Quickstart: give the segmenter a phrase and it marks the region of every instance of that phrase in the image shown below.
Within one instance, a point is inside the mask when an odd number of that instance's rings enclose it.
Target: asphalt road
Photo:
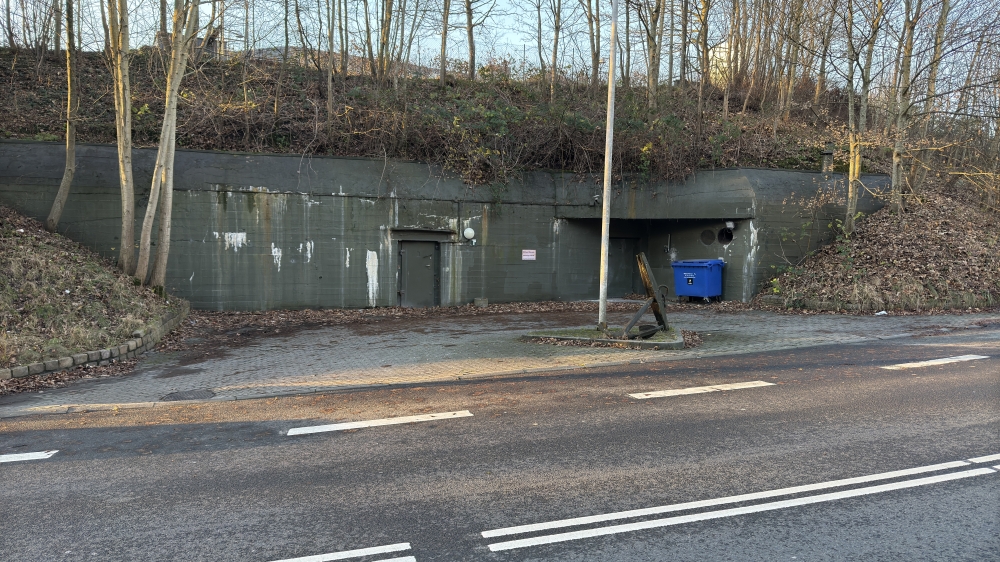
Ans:
[[[1000,560],[1000,394],[1000,330],[990,328],[940,336],[544,376],[475,381],[294,398],[0,420],[0,462],[0,502],[0,560],[144,560],[271,561],[292,559],[373,561],[684,560]],[[289,436],[292,428],[445,412],[469,412],[437,420]],[[638,399],[628,394],[758,381],[758,387]],[[985,358],[888,370],[891,365],[967,355]],[[22,461],[8,456],[56,450],[50,457]]]

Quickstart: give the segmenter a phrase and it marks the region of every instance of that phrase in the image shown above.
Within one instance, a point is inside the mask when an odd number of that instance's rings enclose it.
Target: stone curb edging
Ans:
[[[665,350],[675,350],[684,348],[684,344],[683,337],[676,337],[671,340],[657,341],[653,342],[641,340],[627,340],[607,339],[561,336],[540,333],[519,336],[518,340],[527,343],[543,343],[537,341],[540,339],[550,339],[560,341],[583,343],[596,343],[604,345],[615,345],[620,344],[628,346],[627,349]]]
[[[168,333],[178,325],[190,313],[190,303],[184,300],[180,310],[161,319],[159,323],[149,330],[138,330],[133,333],[133,338],[118,346],[99,350],[79,353],[71,356],[8,368],[0,368],[0,380],[52,373],[81,366],[105,366],[116,360],[123,359],[131,359],[139,356],[151,349]]]

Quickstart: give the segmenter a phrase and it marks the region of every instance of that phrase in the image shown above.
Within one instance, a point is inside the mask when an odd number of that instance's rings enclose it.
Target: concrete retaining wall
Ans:
[[[314,307],[361,307],[398,305],[400,280],[399,241],[432,239],[440,247],[440,304],[465,304],[480,296],[495,302],[597,298],[600,225],[599,177],[532,171],[504,188],[470,187],[435,166],[410,162],[283,155],[236,154],[181,150],[177,150],[172,235],[166,290],[203,309],[249,310]],[[778,265],[795,260],[830,237],[825,225],[843,212],[836,203],[805,208],[788,202],[826,189],[836,191],[841,177],[816,173],[750,169],[701,172],[681,184],[622,182],[614,186],[612,235],[647,253],[658,281],[672,287],[671,259],[724,258],[724,298],[748,301]],[[59,230],[107,256],[117,257],[120,213],[115,146],[81,145],[78,149],[78,171]],[[0,201],[38,219],[46,216],[63,170],[64,147],[54,143],[0,141]],[[134,152],[138,229],[148,196],[155,149],[139,149]],[[736,223],[733,242],[704,244],[701,235],[724,228],[726,219]],[[620,287],[641,288],[629,257],[619,262]],[[866,198],[858,207],[865,213],[879,207],[879,202]],[[872,177],[869,186],[886,183],[884,178]],[[461,234],[468,227],[476,232],[471,240]]]

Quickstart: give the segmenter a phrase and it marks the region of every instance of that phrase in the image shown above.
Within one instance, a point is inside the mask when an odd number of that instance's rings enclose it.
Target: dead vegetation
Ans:
[[[604,95],[588,86],[571,83],[551,102],[546,88],[502,74],[489,74],[474,82],[453,79],[443,90],[436,80],[408,79],[391,88],[359,75],[334,82],[332,118],[326,117],[326,81],[317,69],[292,64],[283,71],[278,60],[237,58],[201,61],[185,80],[178,111],[177,140],[178,148],[405,159],[441,164],[474,185],[505,184],[524,170],[553,169],[584,173],[600,172],[603,164],[606,106]],[[621,88],[616,102],[615,171],[651,180],[682,178],[699,169],[736,165],[819,170],[822,150],[829,142],[846,147],[846,136],[838,119],[817,120],[814,113],[802,108],[794,119],[777,121],[760,110],[758,99],[748,100],[747,111],[722,117],[723,97],[717,91],[706,97],[706,119],[696,128],[695,85],[664,89],[656,112],[648,110],[643,87]],[[0,109],[7,117],[0,126],[0,137],[56,141],[64,134],[64,61],[51,56],[37,59],[0,48],[0,80],[9,92],[0,98]],[[159,137],[165,87],[163,54],[145,47],[135,52],[132,60],[133,140],[136,147],[156,145]],[[115,143],[115,131],[111,76],[99,53],[83,53],[79,61],[81,108],[77,132],[79,142]],[[841,112],[844,96],[833,89],[823,111]],[[869,170],[888,170],[885,155],[872,149]],[[731,106],[742,105],[742,97],[727,100]],[[846,155],[841,155],[841,167],[846,168]]]
[[[957,182],[947,183],[941,178],[930,178],[923,189],[911,199],[905,212],[896,215],[886,208],[861,221],[855,234],[849,237],[841,236],[796,267],[778,273],[755,301],[757,305],[864,312],[889,311],[924,311],[994,307],[1000,302],[1000,232],[996,229],[997,213],[983,207],[983,201],[974,190]]]
[[[80,245],[59,235],[47,233],[39,222],[22,216],[7,207],[0,206],[0,367],[21,365],[119,345],[129,339],[133,331],[150,325],[181,303],[176,299],[165,300],[147,289],[135,286],[130,278],[117,272],[111,264]]]

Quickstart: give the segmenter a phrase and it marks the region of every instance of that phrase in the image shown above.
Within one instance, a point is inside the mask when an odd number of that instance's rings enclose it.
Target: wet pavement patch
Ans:
[[[209,399],[215,396],[214,392],[207,390],[190,390],[188,391],[183,391],[171,393],[166,395],[161,398],[161,401],[176,401]]]

